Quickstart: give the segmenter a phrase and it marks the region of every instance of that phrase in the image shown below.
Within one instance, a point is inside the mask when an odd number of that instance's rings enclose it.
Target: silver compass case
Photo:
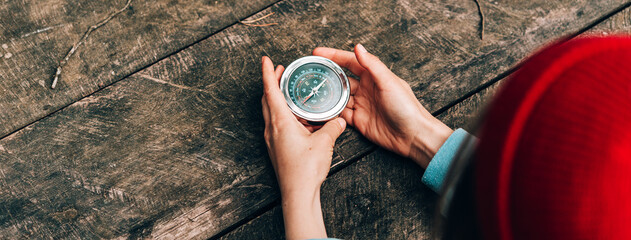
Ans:
[[[326,58],[317,56],[307,56],[296,60],[287,67],[281,76],[280,87],[285,97],[286,102],[291,110],[295,115],[311,124],[321,124],[336,117],[340,114],[347,104],[350,96],[350,87],[348,78],[341,67],[334,62]],[[331,81],[329,89],[336,89],[335,93],[329,93],[334,96],[325,99],[321,97],[320,102],[308,98],[315,93],[319,93],[319,88],[326,81]],[[322,105],[329,106],[325,109],[317,110],[312,108],[307,104],[307,100]],[[298,88],[295,86],[302,83],[310,84],[308,83],[316,84],[318,80],[322,81],[320,85],[307,90],[308,87]],[[304,101],[300,101],[300,94],[305,94],[309,95]],[[328,93],[324,91],[322,94]]]

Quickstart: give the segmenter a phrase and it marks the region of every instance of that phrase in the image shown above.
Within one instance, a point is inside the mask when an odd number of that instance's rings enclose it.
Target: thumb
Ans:
[[[346,126],[346,121],[342,118],[337,118],[332,120],[326,123],[324,126],[313,134],[319,137],[323,137],[332,144],[334,144],[336,139],[339,137],[344,130]]]
[[[380,61],[378,57],[375,56],[368,52],[361,44],[357,44],[354,51],[357,59],[361,66],[368,70],[373,77],[374,81],[378,84],[387,82],[387,80],[396,77],[384,63]]]

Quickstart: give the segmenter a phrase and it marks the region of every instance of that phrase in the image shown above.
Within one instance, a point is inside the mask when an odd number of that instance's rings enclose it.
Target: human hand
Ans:
[[[345,119],[337,118],[328,122],[317,131],[300,123],[290,110],[279,87],[279,82],[284,68],[280,65],[274,70],[272,61],[267,57],[262,58],[262,70],[264,90],[262,101],[262,109],[265,122],[265,129],[264,136],[270,158],[276,174],[281,191],[286,234],[288,239],[322,238],[326,236],[320,205],[320,187],[328,174],[332,160],[333,148],[335,141],[343,131],[346,125]]]
[[[348,69],[361,79],[348,78],[351,84],[351,96],[348,104],[341,114],[346,121],[372,142],[398,154],[412,159],[425,169],[431,159],[453,131],[448,127],[429,113],[419,102],[408,84],[393,73],[375,56],[367,52],[362,45],[358,44],[352,52],[329,48],[316,48],[312,54],[330,59]]]

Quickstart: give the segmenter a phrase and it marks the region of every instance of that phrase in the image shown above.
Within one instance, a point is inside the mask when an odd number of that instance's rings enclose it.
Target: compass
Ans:
[[[294,114],[310,123],[316,124],[325,122],[338,116],[344,108],[349,100],[350,92],[349,81],[341,67],[329,59],[317,56],[307,56],[296,60],[289,65],[284,72],[281,78],[280,87],[291,110]]]

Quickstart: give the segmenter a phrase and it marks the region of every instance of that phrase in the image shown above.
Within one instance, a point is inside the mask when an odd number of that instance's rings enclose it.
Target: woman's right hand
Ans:
[[[411,158],[425,169],[429,162],[453,131],[439,120],[432,116],[418,101],[409,85],[392,72],[375,56],[367,52],[362,45],[358,44],[355,48],[355,53],[351,52],[329,48],[316,48],[312,54],[330,59],[348,69],[361,79],[349,78],[351,85],[351,96],[348,104],[341,114],[345,120],[367,138],[378,145],[405,157]]]

